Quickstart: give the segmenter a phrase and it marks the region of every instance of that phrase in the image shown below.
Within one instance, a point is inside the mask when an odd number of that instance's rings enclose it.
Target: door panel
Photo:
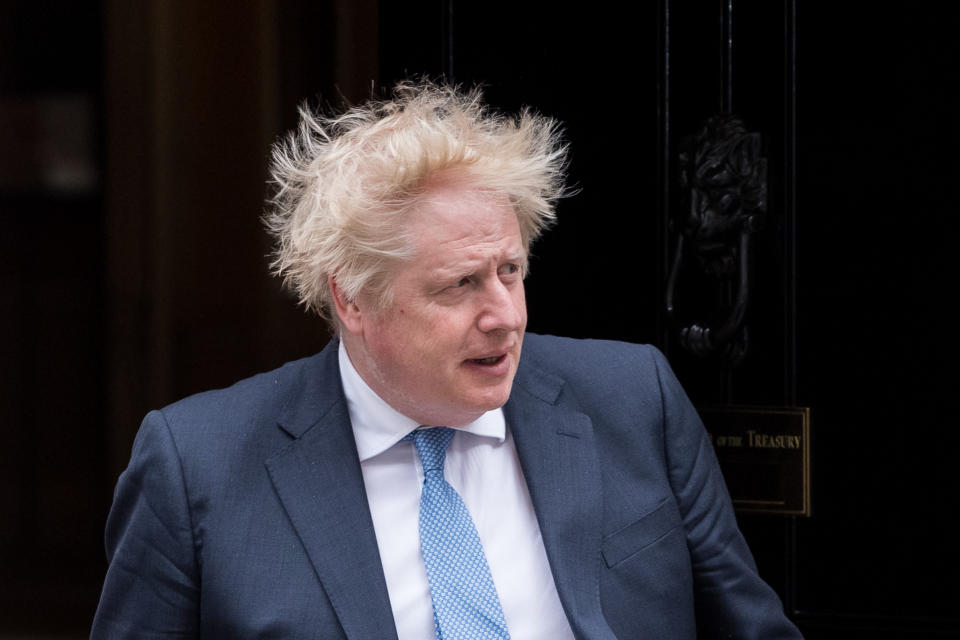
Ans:
[[[536,248],[528,291],[532,331],[654,342],[665,350],[696,404],[811,407],[813,434],[813,515],[809,519],[741,514],[740,520],[765,578],[777,589],[809,638],[956,637],[960,632],[956,587],[948,579],[958,569],[949,517],[957,503],[953,458],[959,442],[952,421],[953,313],[945,310],[955,286],[955,214],[951,188],[956,174],[956,21],[943,10],[921,11],[901,3],[881,10],[755,2],[662,2],[636,6],[631,18],[604,7],[565,10],[548,2],[479,5],[448,0],[433,7],[429,18],[381,6],[380,69],[384,87],[413,70],[447,74],[464,83],[484,82],[491,102],[510,110],[527,103],[565,122],[573,153],[571,176],[581,191],[559,207],[560,223]],[[664,311],[664,293],[676,232],[669,224],[684,204],[678,178],[680,144],[709,117],[725,110],[738,115],[749,130],[761,133],[768,166],[766,225],[754,235],[748,354],[739,365],[686,353]]]

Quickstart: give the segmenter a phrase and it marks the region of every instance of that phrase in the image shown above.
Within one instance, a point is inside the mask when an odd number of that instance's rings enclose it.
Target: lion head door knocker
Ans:
[[[733,364],[740,362],[747,351],[747,333],[744,321],[748,305],[750,285],[750,237],[761,226],[766,209],[767,187],[767,161],[761,154],[761,134],[747,132],[740,120],[726,113],[710,118],[697,134],[682,141],[679,163],[682,208],[671,222],[671,232],[677,234],[676,248],[667,284],[666,311],[671,323],[679,329],[679,341],[684,349],[701,356],[718,354]]]

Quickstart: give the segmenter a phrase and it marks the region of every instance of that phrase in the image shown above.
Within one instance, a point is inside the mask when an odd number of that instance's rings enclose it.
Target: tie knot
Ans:
[[[404,440],[409,440],[413,442],[419,455],[425,476],[428,472],[439,471],[442,475],[446,451],[455,433],[453,429],[446,427],[420,428],[405,436]]]

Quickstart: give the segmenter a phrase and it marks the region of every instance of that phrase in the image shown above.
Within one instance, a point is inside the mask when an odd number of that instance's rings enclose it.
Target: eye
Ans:
[[[470,283],[470,278],[468,277],[464,277],[459,280],[451,287],[456,288],[460,288],[466,286]]]
[[[500,276],[509,275],[514,275],[520,272],[520,265],[513,263],[508,263],[500,267]]]

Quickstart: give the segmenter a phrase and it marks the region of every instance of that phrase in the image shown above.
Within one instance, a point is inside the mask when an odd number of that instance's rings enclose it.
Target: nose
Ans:
[[[526,319],[525,298],[522,280],[508,284],[494,277],[485,289],[481,310],[477,320],[478,327],[482,332],[504,331],[508,332],[522,330],[525,326]]]

